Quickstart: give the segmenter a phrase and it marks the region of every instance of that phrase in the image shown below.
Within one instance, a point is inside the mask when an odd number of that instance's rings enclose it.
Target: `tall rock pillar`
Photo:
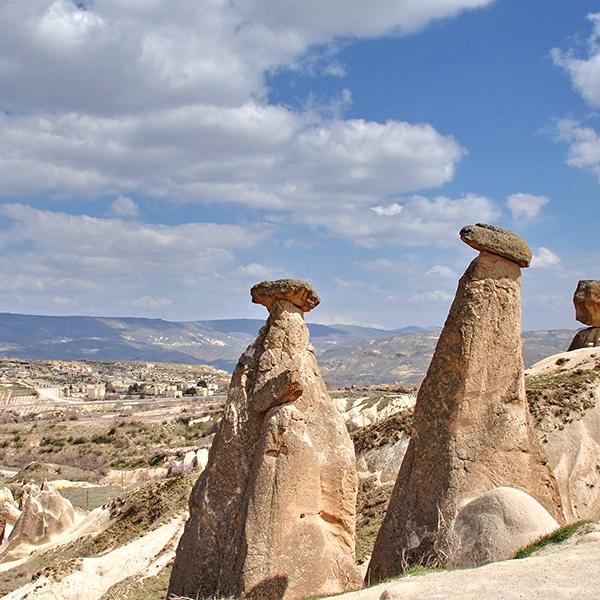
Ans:
[[[305,281],[279,280],[256,285],[251,289],[252,301],[268,307],[269,316],[257,339],[241,357],[232,377],[226,407],[210,452],[207,466],[191,493],[189,519],[178,547],[169,587],[169,593],[196,598],[227,596],[273,599],[292,599],[337,593],[358,587],[360,579],[354,563],[355,512],[357,479],[354,449],[343,420],[329,396],[319,370],[303,315],[320,303],[317,294]]]
[[[426,376],[419,390],[415,409],[413,434],[396,483],[386,516],[378,535],[367,575],[367,583],[375,583],[400,573],[414,564],[447,565],[452,523],[458,512],[467,502],[495,488],[509,486],[525,491],[541,503],[551,514],[558,516],[559,500],[550,471],[538,452],[529,420],[525,391],[521,339],[520,269],[529,265],[531,253],[525,242],[513,233],[492,226],[480,224],[463,228],[460,233],[462,240],[481,252],[470,265],[461,280]]]

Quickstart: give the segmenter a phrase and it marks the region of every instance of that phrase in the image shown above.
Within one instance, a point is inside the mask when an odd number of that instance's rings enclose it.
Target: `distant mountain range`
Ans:
[[[240,355],[256,336],[264,321],[251,319],[237,319],[173,322],[160,319],[70,316],[61,317],[0,313],[0,356],[39,359],[136,360],[206,364],[231,371]],[[416,383],[424,376],[440,331],[412,326],[395,330],[387,330],[351,325],[333,325],[309,324],[311,339],[318,353],[322,371],[329,384],[336,386],[402,382]],[[526,364],[530,364],[546,356],[566,350],[574,334],[571,330],[532,331],[524,334]]]

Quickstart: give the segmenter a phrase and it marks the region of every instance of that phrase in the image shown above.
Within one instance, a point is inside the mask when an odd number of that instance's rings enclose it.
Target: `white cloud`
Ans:
[[[57,197],[146,196],[175,201],[239,203],[252,208],[291,212],[295,221],[317,224],[345,236],[346,222],[367,213],[370,206],[381,207],[386,198],[443,185],[452,180],[458,163],[467,152],[456,140],[428,124],[339,118],[351,100],[351,90],[345,89],[324,108],[302,112],[266,103],[264,76],[277,67],[295,66],[319,44],[329,44],[328,64],[335,70],[334,56],[337,39],[408,34],[431,22],[491,4],[491,0],[380,0],[378,10],[360,1],[299,4],[287,1],[235,2],[176,0],[131,1],[97,0],[82,11],[71,0],[33,0],[0,4],[0,106],[8,110],[0,111],[0,175],[5,196],[19,197],[49,193]],[[330,225],[323,215],[326,204],[341,220]],[[118,216],[133,216],[133,207],[112,207]]]
[[[382,210],[376,213],[371,210],[366,211],[353,207],[340,207],[336,213],[313,214],[306,218],[310,223],[325,227],[335,235],[369,247],[383,244],[417,246],[436,244],[444,245],[457,239],[458,232],[463,225],[476,222],[492,222],[498,219],[501,213],[493,201],[486,197],[469,194],[462,198],[454,199],[442,196],[431,199],[421,196],[410,197],[401,203],[402,210]]]
[[[413,294],[408,298],[408,302],[412,303],[433,302],[448,302],[454,299],[452,295],[442,290],[435,290],[421,293]]]
[[[588,19],[592,24],[593,29],[586,46],[586,52],[583,58],[578,57],[575,49],[571,49],[566,52],[556,48],[552,49],[552,56],[555,64],[567,72],[576,91],[580,93],[589,105],[596,108],[600,107],[600,13],[588,14]]]
[[[112,210],[117,216],[124,217],[136,217],[139,213],[139,209],[136,203],[131,199],[125,196],[119,195],[113,202],[111,206]]]
[[[376,214],[380,216],[394,216],[399,214],[403,211],[403,206],[397,203],[393,203],[386,206],[377,205],[377,206],[370,207],[372,211]]]
[[[295,0],[224,1],[170,0],[96,0],[83,11],[73,0],[28,0],[24,2],[1,2],[0,10],[0,105],[13,109],[64,111],[80,110],[98,113],[131,112],[194,104],[228,106],[239,106],[250,98],[264,96],[263,74],[279,66],[294,65],[313,45],[329,43],[340,37],[371,37],[415,32],[433,21],[454,16],[462,11],[491,5],[492,0],[379,0],[376,7],[361,0],[333,0],[325,3],[315,0],[299,3]]]
[[[553,268],[559,266],[561,262],[560,258],[553,252],[549,249],[545,247],[539,247],[537,252],[533,255],[531,263],[531,268]]]
[[[600,179],[600,136],[594,129],[587,127],[583,127],[578,121],[571,119],[562,119],[557,124],[557,130],[558,139],[569,144],[567,164],[574,167],[591,171]]]
[[[285,274],[281,269],[272,267],[259,263],[252,263],[240,266],[238,270],[240,274],[249,279],[256,282],[263,280],[274,279],[283,277]]]
[[[162,297],[144,296],[139,298],[138,298],[129,303],[131,307],[132,306],[138,308],[154,310],[155,309],[159,309],[165,307],[170,306],[174,303],[170,298]]]
[[[530,221],[535,220],[540,217],[542,210],[549,202],[549,198],[542,195],[535,195],[527,193],[515,193],[507,197],[506,202],[509,209],[514,220],[523,221]]]
[[[32,309],[30,302],[50,302],[55,295],[74,298],[78,305],[90,312],[103,305],[104,311],[113,304],[127,305],[151,311],[171,306],[160,299],[179,297],[187,290],[195,295],[200,287],[204,299],[213,294],[225,295],[240,282],[236,269],[237,255],[264,241],[270,230],[264,227],[194,223],[173,226],[155,225],[120,219],[99,218],[39,210],[20,204],[0,204],[0,215],[9,221],[9,227],[0,233],[0,287],[3,291],[3,300]]]
[[[443,265],[435,265],[427,270],[425,274],[428,276],[443,278],[451,279],[455,279],[459,276],[453,269],[447,266]]]
[[[437,132],[433,127],[392,121],[382,124],[359,120],[335,120],[313,124],[300,115],[283,108],[250,103],[238,108],[214,108],[188,107],[172,111],[140,116],[90,118],[75,114],[24,116],[0,115],[0,175],[5,193],[17,195],[55,190],[61,195],[102,194],[136,192],[151,196],[203,202],[219,201],[241,203],[256,208],[268,207],[302,213],[327,201],[332,204],[371,205],[380,197],[441,185],[452,179],[456,165],[465,152],[456,141]]]

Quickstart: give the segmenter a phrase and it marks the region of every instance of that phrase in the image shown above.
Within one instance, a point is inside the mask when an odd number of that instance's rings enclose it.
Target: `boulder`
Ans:
[[[419,390],[415,407],[413,433],[397,479],[387,513],[377,538],[366,580],[373,583],[399,574],[412,565],[444,565],[448,550],[450,525],[466,501],[500,486],[516,487],[525,491],[542,504],[556,520],[561,520],[560,501],[550,469],[542,457],[531,426],[525,392],[521,338],[520,270],[518,262],[484,249],[471,263],[461,280],[426,376]],[[514,251],[502,253],[518,257],[527,254],[525,242],[510,233]],[[483,226],[462,229],[462,237],[467,232],[492,230]],[[484,243],[475,234],[469,234],[479,245]]]
[[[203,471],[206,467],[208,460],[209,452],[207,448],[200,448],[196,453],[197,467],[199,471]]]
[[[483,564],[512,558],[518,549],[555,530],[560,526],[543,506],[528,494],[521,490],[509,487],[499,487],[483,494],[468,503],[460,509],[452,525],[449,547],[449,565],[460,568],[477,566]]]
[[[580,280],[573,298],[576,314],[576,319],[583,324],[593,327],[600,327],[600,280]]]
[[[361,580],[354,563],[355,510],[358,481],[353,446],[343,420],[327,391],[319,370],[303,314],[318,303],[318,296],[308,283],[294,280],[260,283],[252,288],[252,300],[266,305],[270,314],[257,339],[243,354],[233,374],[223,415],[208,456],[208,463],[190,495],[190,516],[177,550],[169,587],[169,594],[199,598],[226,596],[286,600],[339,593],[358,586]]]
[[[190,450],[184,455],[182,463],[185,470],[189,472],[193,471],[197,466],[197,458],[195,450]]]
[[[530,248],[524,240],[514,233],[495,226],[478,223],[480,224],[466,226],[461,229],[460,234],[461,239],[467,244],[478,251],[485,251],[508,259],[521,267],[528,267],[531,261],[532,255]]]
[[[600,327],[592,327],[584,329],[577,332],[572,341],[568,351],[572,351],[584,348],[595,347],[600,346]]]
[[[319,296],[310,284],[300,280],[290,279],[282,279],[273,281],[264,281],[252,287],[251,292],[251,298],[253,303],[262,304],[270,311],[274,304],[280,300],[291,303],[302,311],[307,312],[316,307],[320,302]]]

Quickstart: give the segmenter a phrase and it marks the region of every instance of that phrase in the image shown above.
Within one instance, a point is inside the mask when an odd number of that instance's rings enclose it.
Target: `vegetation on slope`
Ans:
[[[526,558],[549,545],[562,543],[578,532],[583,532],[592,524],[588,521],[579,521],[559,528],[549,534],[541,537],[530,544],[520,549],[515,553],[514,558],[519,559]]]

